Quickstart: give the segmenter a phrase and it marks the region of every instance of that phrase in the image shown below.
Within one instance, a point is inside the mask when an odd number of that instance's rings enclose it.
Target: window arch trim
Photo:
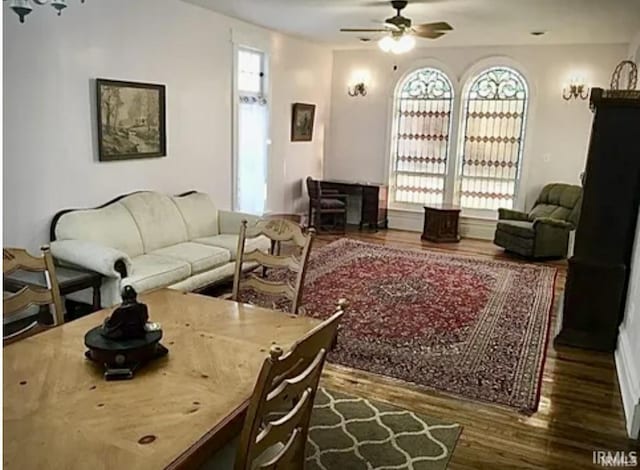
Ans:
[[[410,208],[423,203],[444,202],[451,157],[455,154],[452,147],[454,138],[457,86],[446,67],[432,60],[424,60],[414,64],[395,82],[390,109],[391,113],[389,136],[390,159],[387,168],[387,178],[391,187],[391,206],[397,208]],[[423,141],[425,145],[411,145]]]
[[[528,126],[532,105],[533,90],[525,69],[511,59],[499,57],[482,60],[472,66],[464,75],[465,80],[460,98],[459,119],[459,130],[457,141],[455,200],[460,204],[467,215],[485,217],[487,212],[493,212],[499,207],[511,207],[521,209],[524,205],[525,194],[521,191],[529,163],[524,159],[530,139]],[[500,70],[508,73],[508,77],[500,76]],[[469,131],[470,119],[473,131]]]
[[[456,202],[458,198],[457,190],[459,175],[460,157],[464,135],[464,97],[473,80],[485,70],[496,66],[510,68],[519,73],[527,87],[528,95],[524,132],[526,137],[521,148],[521,157],[520,174],[513,207],[520,209],[524,209],[528,194],[522,190],[531,170],[532,161],[524,156],[531,154],[532,139],[531,116],[535,116],[537,90],[535,82],[531,81],[531,74],[527,67],[507,56],[489,56],[473,63],[460,74],[446,63],[431,57],[414,60],[400,65],[395,74],[397,78],[390,82],[387,89],[388,111],[386,148],[389,153],[384,168],[385,180],[392,184],[394,164],[394,137],[396,126],[396,111],[395,98],[409,76],[419,69],[432,68],[440,70],[451,82],[454,93],[454,105],[450,127],[449,156],[449,168],[447,178],[448,187],[445,193],[445,202]],[[419,204],[405,204],[394,202],[390,196],[389,208],[414,212],[423,211]],[[494,217],[488,213],[494,211],[478,210],[464,208],[462,214],[471,217]]]

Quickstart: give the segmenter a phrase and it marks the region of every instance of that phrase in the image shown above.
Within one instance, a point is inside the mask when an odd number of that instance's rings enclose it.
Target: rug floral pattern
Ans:
[[[316,396],[307,446],[307,470],[331,470],[335,469],[354,470],[388,470],[397,469],[438,470],[446,468],[461,430],[458,424],[442,423],[435,419],[363,398],[346,395],[320,387]]]
[[[554,289],[556,270],[546,266],[459,255],[436,251],[403,249],[342,239],[312,252],[305,284],[303,302],[306,314],[322,319],[331,315],[339,298],[347,298],[349,306],[341,324],[337,346],[329,355],[330,362],[391,377],[462,397],[511,407],[528,413],[537,409]]]

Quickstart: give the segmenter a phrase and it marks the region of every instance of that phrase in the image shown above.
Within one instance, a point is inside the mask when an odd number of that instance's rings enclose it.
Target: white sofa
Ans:
[[[64,211],[55,217],[51,229],[51,248],[53,256],[62,263],[79,266],[105,275],[101,290],[102,307],[106,307],[121,303],[121,289],[130,284],[139,293],[162,287],[168,287],[184,291],[192,291],[233,276],[239,229],[243,218],[254,222],[258,217],[242,213],[218,210],[207,194],[196,192],[174,197],[155,192],[144,191],[123,196],[98,208]],[[264,237],[247,240],[247,249],[269,250],[270,242]],[[77,300],[89,300],[89,292],[81,292]]]

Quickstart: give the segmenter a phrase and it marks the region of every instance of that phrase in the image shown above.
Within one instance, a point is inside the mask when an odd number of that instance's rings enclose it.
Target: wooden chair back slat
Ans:
[[[49,287],[48,289],[26,286],[15,293],[4,296],[3,301],[3,317],[7,318],[34,305],[53,305],[53,326],[63,323],[63,307],[56,275],[54,261],[48,246],[44,246],[42,249],[43,257],[37,257],[30,254],[25,249],[15,248],[3,248],[3,277],[19,270],[43,273]],[[26,336],[40,324],[36,321],[16,332],[2,338],[5,342],[10,339],[16,340]]]
[[[317,374],[320,374],[323,366],[326,353],[322,348],[323,354],[316,355],[312,364],[299,374],[292,373],[291,378],[285,378],[267,395],[263,409],[263,414],[266,416],[284,409],[291,397],[301,396],[307,388],[312,387]]]
[[[53,300],[51,291],[42,288],[28,287],[22,287],[19,291],[4,298],[3,307],[3,317],[11,316],[17,312],[22,311],[34,305],[38,306],[51,304]]]
[[[253,454],[257,456],[279,443],[287,443],[293,432],[303,425],[307,414],[312,407],[311,399],[312,391],[310,387],[305,387],[299,395],[294,395],[294,397],[299,397],[292,409],[283,416],[267,423],[257,436],[256,442],[252,449]],[[311,378],[316,378],[314,374]],[[317,378],[319,381],[319,373]]]
[[[3,336],[3,341],[5,345],[12,342],[15,340],[21,339],[28,336],[31,332],[35,331],[36,327],[40,324],[36,319],[28,325],[10,334]]]
[[[303,440],[303,434],[299,429],[295,429],[292,434],[289,440],[282,449],[265,463],[257,465],[256,469],[265,470],[300,470],[301,468],[299,461],[299,455],[304,453],[306,443]]]
[[[3,248],[3,275],[7,276],[16,271],[21,270],[33,272],[44,272],[45,266],[43,258],[33,256],[23,249],[13,248]]]
[[[336,335],[333,326],[338,324],[341,317],[347,306],[346,301],[340,300],[337,306],[335,314],[324,322],[318,325],[313,329],[303,338],[296,343],[296,349],[295,354],[293,348],[287,353],[283,355],[275,365],[273,373],[276,385],[288,375],[292,376],[301,373],[313,360],[317,351],[322,348],[327,344],[331,344]]]
[[[300,270],[301,266],[300,260],[293,256],[270,255],[258,250],[253,251],[245,254],[245,262],[255,262],[263,266],[270,268],[284,268],[297,273]]]
[[[340,302],[336,314],[312,330],[303,338],[295,343],[286,355],[278,345],[271,348],[270,355],[265,360],[257,381],[248,410],[236,455],[235,470],[266,469],[298,469],[303,468],[309,424],[316,392],[327,353],[336,337],[340,320],[344,314],[345,302]],[[274,456],[264,462],[256,461],[273,449],[278,449]],[[274,413],[280,413],[280,417],[273,419]],[[277,444],[283,445],[279,450]]]
[[[251,226],[247,226],[246,235],[249,238],[254,238],[258,236],[263,235],[274,241],[286,242],[290,241],[295,243],[300,248],[304,247],[307,243],[308,237],[303,234],[299,225],[291,221],[284,219],[264,219]]]
[[[275,296],[280,295],[285,297],[291,300],[295,300],[296,293],[293,287],[286,283],[281,283],[263,280],[254,274],[249,274],[243,282],[244,286],[262,292]]]
[[[299,225],[284,219],[263,219],[250,227],[243,220],[239,236],[232,296],[232,300],[241,301],[241,284],[256,291],[270,295],[278,295],[282,292],[285,297],[291,301],[291,313],[297,314],[301,303],[303,287],[307,264],[313,240],[314,231],[304,234]],[[294,256],[284,257],[273,254],[256,251],[245,253],[246,238],[264,236],[271,240],[272,248],[276,243],[285,242],[292,242],[302,250],[299,257]],[[243,266],[247,263],[256,263],[264,268],[286,268],[296,275],[292,286],[287,279],[278,282],[261,280],[252,275],[246,276],[246,281],[243,277]],[[280,289],[276,289],[276,284],[280,284]]]

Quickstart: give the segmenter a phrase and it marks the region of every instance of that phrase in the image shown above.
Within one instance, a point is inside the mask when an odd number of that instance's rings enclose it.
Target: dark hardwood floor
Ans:
[[[535,414],[528,416],[506,408],[469,401],[426,390],[397,380],[328,364],[323,377],[323,385],[332,389],[381,401],[435,417],[459,423],[464,427],[449,465],[449,469],[496,469],[517,468],[584,469],[601,467],[594,465],[592,452],[597,450],[616,451],[639,450],[638,442],[629,440],[626,435],[621,399],[612,355],[566,348],[556,349],[553,344],[559,299],[566,279],[566,261],[553,261],[545,263],[558,268],[555,302],[539,408]],[[344,236],[363,241],[409,248],[430,249],[485,257],[525,261],[504,254],[502,250],[487,241],[464,239],[458,244],[437,244],[421,241],[419,233],[390,230],[382,230],[376,233],[351,231],[344,235],[319,234],[314,247],[322,246]]]

